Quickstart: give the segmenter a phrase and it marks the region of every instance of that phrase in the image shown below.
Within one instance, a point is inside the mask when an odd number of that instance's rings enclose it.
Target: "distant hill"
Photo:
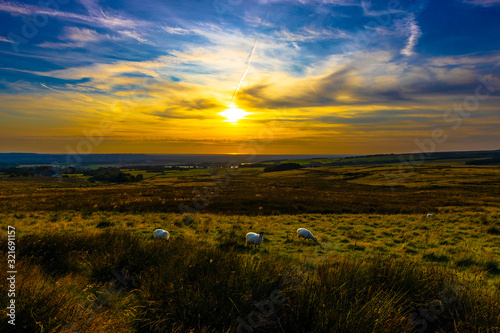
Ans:
[[[252,155],[239,154],[235,155],[231,154],[92,154],[82,155],[60,154],[14,153],[0,153],[0,168],[13,167],[25,165],[29,166],[42,165],[78,165],[83,167],[88,166],[110,166],[157,165],[171,165],[201,163],[206,163],[218,165],[224,165],[230,161],[234,161],[237,163],[258,163],[264,160],[281,160],[303,158],[325,157],[325,155]],[[329,158],[336,158],[345,157],[351,155],[326,155]]]
[[[493,157],[489,158],[474,160],[468,161],[464,164],[469,165],[500,165],[500,152],[499,154]]]
[[[372,166],[398,164],[404,162],[411,162],[415,164],[420,163],[424,164],[435,163],[457,163],[471,165],[494,165],[499,164],[500,154],[500,150],[491,150],[489,151],[438,152],[432,153],[410,154],[383,154],[336,158],[332,159],[324,158],[320,159],[316,158],[310,159],[292,159],[280,161],[282,163],[297,163],[304,167],[339,166],[365,166],[370,165]],[[278,164],[278,161],[266,161],[262,163],[274,164]]]
[[[0,168],[24,166],[57,165],[67,166],[72,165],[82,167],[112,166],[119,167],[176,165],[189,164],[198,164],[223,166],[230,161],[238,163],[251,163],[255,165],[262,163],[263,166],[276,165],[287,163],[296,163],[304,167],[335,166],[347,166],[384,165],[397,164],[406,161],[420,161],[422,158],[424,163],[437,163],[442,162],[472,165],[499,165],[500,150],[490,150],[488,151],[476,151],[423,153],[419,155],[405,154],[383,154],[358,156],[354,155],[250,155],[214,154],[101,154],[76,155],[62,154],[11,153],[0,153]]]

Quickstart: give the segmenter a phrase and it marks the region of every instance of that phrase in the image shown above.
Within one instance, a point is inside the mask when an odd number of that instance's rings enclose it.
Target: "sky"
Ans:
[[[0,152],[71,153],[166,153],[356,154],[500,149],[500,0],[208,0],[142,1],[122,0],[64,0],[0,1]]]

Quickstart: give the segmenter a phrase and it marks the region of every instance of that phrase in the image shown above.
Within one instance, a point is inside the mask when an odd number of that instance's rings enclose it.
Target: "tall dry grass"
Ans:
[[[179,237],[170,242],[155,241],[126,231],[110,230],[79,233],[44,233],[21,236],[18,240],[18,253],[22,260],[18,263],[17,324],[27,332],[56,332],[76,330],[83,332],[230,332],[243,331],[242,320],[256,332],[389,332],[416,331],[426,324],[426,332],[475,332],[500,329],[499,292],[484,289],[478,282],[459,280],[455,274],[443,267],[421,266],[399,259],[380,258],[356,260],[339,257],[320,262],[305,263],[265,251],[242,248],[232,241],[241,232],[235,228],[233,236],[221,237],[218,244],[207,245],[189,237]],[[117,280],[113,272],[127,272],[127,282],[116,289]],[[2,283],[1,306],[7,305],[6,287]],[[0,330],[8,330],[7,318],[2,314]],[[0,278],[6,278],[4,269]],[[6,249],[2,240],[1,248]]]

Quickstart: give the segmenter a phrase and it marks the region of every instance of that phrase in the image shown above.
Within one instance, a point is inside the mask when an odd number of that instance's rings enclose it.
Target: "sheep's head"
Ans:
[[[260,232],[259,235],[261,238],[264,234],[264,232]]]

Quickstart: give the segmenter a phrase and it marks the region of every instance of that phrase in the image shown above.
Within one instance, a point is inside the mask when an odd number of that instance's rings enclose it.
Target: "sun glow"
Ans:
[[[225,122],[236,123],[243,118],[249,113],[245,111],[236,107],[233,103],[231,103],[228,109],[224,110],[218,114],[226,118]]]

